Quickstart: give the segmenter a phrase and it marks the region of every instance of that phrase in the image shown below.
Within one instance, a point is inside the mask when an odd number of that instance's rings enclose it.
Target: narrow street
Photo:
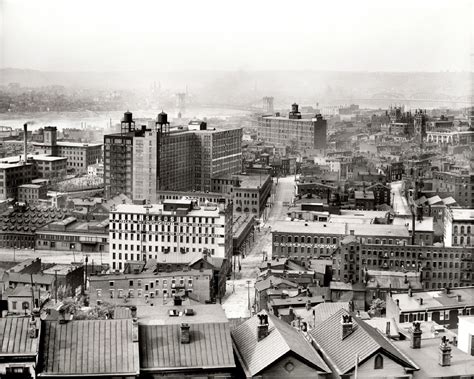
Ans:
[[[403,181],[391,182],[391,189],[393,201],[393,207],[395,214],[403,216],[412,215],[406,199],[403,193]]]
[[[278,185],[274,184],[274,193],[269,200],[268,214],[266,219],[264,219],[259,231],[256,232],[255,238],[255,242],[250,251],[245,257],[240,260],[241,266],[241,270],[235,273],[235,279],[233,274],[232,279],[227,282],[227,291],[222,303],[224,309],[228,318],[238,318],[249,317],[250,313],[249,308],[249,301],[252,305],[254,301],[254,284],[259,271],[259,265],[263,262],[265,255],[270,259],[272,246],[271,241],[271,230],[277,220],[285,219],[287,208],[283,204],[292,200],[294,193],[294,177],[279,178]]]

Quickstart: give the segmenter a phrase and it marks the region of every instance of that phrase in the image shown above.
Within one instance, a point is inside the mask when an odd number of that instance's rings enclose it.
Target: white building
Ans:
[[[458,331],[458,348],[468,354],[474,356],[474,316],[459,316]]]
[[[126,261],[144,261],[155,258],[158,262],[175,263],[188,263],[200,256],[205,249],[214,257],[225,258],[230,262],[232,253],[232,208],[223,204],[209,204],[205,206],[198,206],[196,201],[184,199],[180,200],[165,200],[164,203],[148,205],[120,204],[109,213],[109,248],[113,270],[123,270]]]
[[[89,165],[88,168],[88,175],[90,176],[94,176],[103,177],[104,175],[104,164],[102,163],[95,163],[97,164]]]
[[[466,246],[464,247],[474,246],[474,209],[456,208],[447,207],[445,212],[444,221],[444,242],[446,247],[459,246]]]

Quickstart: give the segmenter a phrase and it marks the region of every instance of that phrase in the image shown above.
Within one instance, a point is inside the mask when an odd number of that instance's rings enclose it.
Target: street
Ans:
[[[277,220],[285,219],[287,208],[283,206],[283,202],[290,202],[294,194],[294,177],[292,177],[279,178],[278,185],[274,184],[275,192],[272,205],[269,209],[268,216],[260,228],[256,233],[255,242],[250,251],[244,258],[241,258],[241,271],[235,273],[235,281],[233,273],[232,279],[227,282],[227,288],[226,295],[222,301],[222,305],[228,318],[240,318],[249,317],[249,300],[252,305],[254,301],[254,284],[259,271],[259,266],[264,259],[264,252],[270,260],[272,251],[271,230]]]
[[[393,182],[391,184],[393,203],[393,207],[395,214],[403,216],[410,216],[411,212],[406,199],[403,193],[403,181],[399,181]]]

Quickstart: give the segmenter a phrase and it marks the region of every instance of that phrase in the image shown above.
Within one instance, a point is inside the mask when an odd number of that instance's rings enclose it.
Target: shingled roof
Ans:
[[[230,333],[229,323],[201,323],[199,324],[190,324],[190,343],[180,343],[181,325],[139,325],[140,347],[140,366],[143,371],[158,371],[200,369],[235,369],[235,364]]]
[[[344,309],[340,310],[308,332],[321,352],[333,366],[339,375],[343,375],[351,372],[355,366],[355,358],[358,354],[360,364],[378,352],[382,352],[392,360],[407,368],[414,370],[419,370],[418,366],[393,345],[393,344],[374,328],[356,317],[352,317],[354,325],[351,333],[343,339],[341,337],[341,322],[342,316],[350,315],[350,313]]]
[[[38,376],[42,377],[84,376],[88,377],[98,375],[122,376],[126,375],[135,376],[139,374],[138,342],[133,342],[132,329],[132,320],[122,319],[118,320],[81,320],[69,321],[62,324],[57,321],[43,321],[43,325],[39,362],[43,362]]]
[[[327,365],[310,344],[298,331],[283,321],[263,310],[259,315],[268,314],[269,334],[258,342],[257,329],[259,322],[257,315],[251,318],[237,327],[232,332],[232,337],[244,368],[248,375],[253,376],[257,375],[263,370],[291,351],[303,361],[320,371],[326,373],[332,372]]]
[[[23,318],[10,317],[6,318],[0,318],[0,356],[6,355],[11,356],[36,356],[38,349],[38,338],[30,338],[28,334],[29,318]],[[37,321],[39,326],[40,319],[38,319]]]

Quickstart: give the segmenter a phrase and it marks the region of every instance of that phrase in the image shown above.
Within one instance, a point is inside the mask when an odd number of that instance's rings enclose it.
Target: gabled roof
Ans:
[[[420,368],[401,352],[394,345],[375,329],[356,317],[352,317],[353,323],[353,331],[345,338],[341,340],[341,319],[343,315],[350,315],[348,311],[341,309],[309,332],[309,333],[321,352],[332,364],[340,376],[350,372],[354,369],[356,354],[360,363],[371,357],[376,353],[380,352],[387,356],[394,361],[405,367],[416,370]]]
[[[317,325],[326,320],[337,312],[342,309],[349,311],[349,302],[337,302],[333,303],[327,302],[329,303],[324,303],[318,304],[311,309],[314,311],[314,316],[312,316],[310,320],[311,324]]]
[[[292,353],[301,358],[302,361],[322,372],[327,373],[331,372],[329,368],[307,340],[295,329],[283,321],[270,314],[268,316],[269,334],[259,342],[257,336],[257,327],[259,320],[256,315],[237,327],[232,332],[232,336],[240,360],[245,371],[252,376],[257,375],[266,368],[288,353]],[[259,314],[267,314],[267,312],[263,311]]]
[[[133,342],[132,333],[132,320],[122,319],[118,320],[74,320],[62,324],[57,321],[43,321],[43,325],[39,362],[43,362],[39,376],[51,376],[62,377],[71,375],[82,376],[108,375],[113,376],[126,375],[135,376],[139,374],[138,342]]]
[[[151,371],[202,369],[230,369],[235,368],[235,364],[230,333],[230,327],[228,323],[202,323],[198,324],[190,324],[190,343],[184,345],[180,341],[180,325],[139,325],[140,347],[140,366],[142,370]]]
[[[287,287],[291,287],[295,288],[299,286],[297,284],[282,278],[278,277],[271,275],[273,276],[268,276],[266,279],[259,281],[255,283],[255,289],[260,292],[268,289],[272,287],[272,285],[274,286],[278,286],[282,284],[283,284]]]
[[[23,317],[19,318],[15,317],[8,317],[6,318],[0,318],[0,356],[8,355],[9,356],[36,356],[38,349],[38,341],[39,337],[35,338],[30,338],[28,334],[28,330],[30,318]],[[39,329],[41,321],[37,318],[37,328]]]

